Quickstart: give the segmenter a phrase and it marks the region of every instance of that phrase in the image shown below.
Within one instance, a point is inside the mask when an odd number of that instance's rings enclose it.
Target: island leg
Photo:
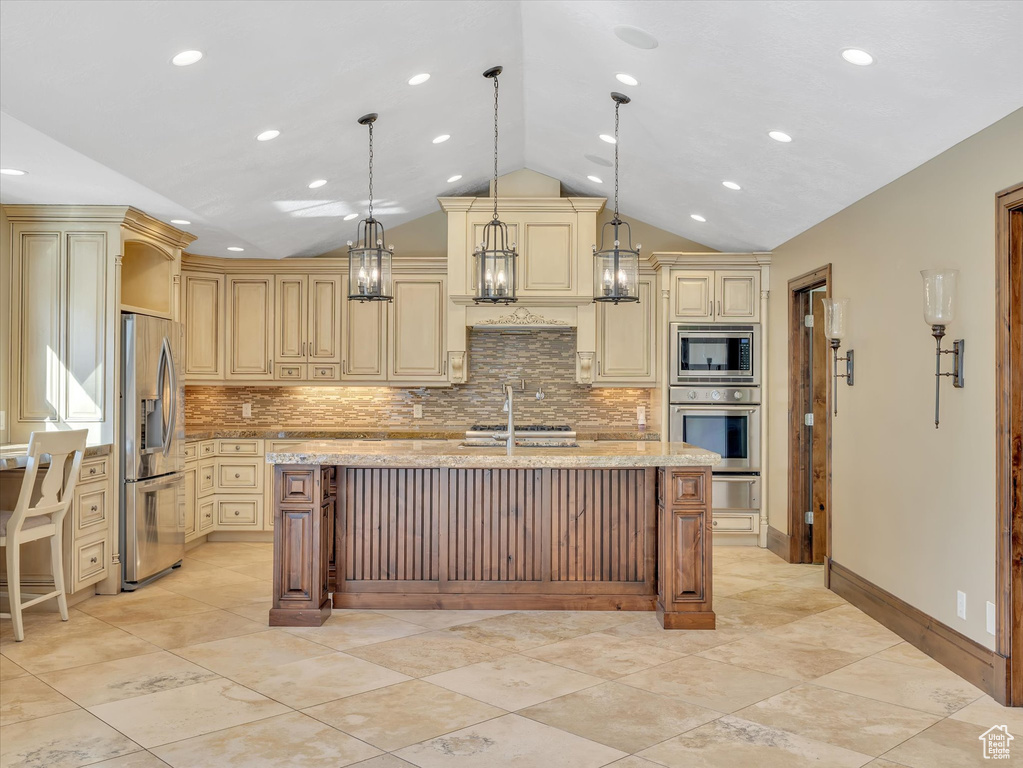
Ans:
[[[304,465],[277,465],[274,469],[274,585],[273,606],[269,613],[269,626],[321,626],[331,614],[329,598],[329,555],[331,547],[330,532],[337,498],[333,494],[335,468]]]
[[[710,468],[667,468],[658,470],[658,586],[657,617],[664,629],[714,629],[715,615],[712,609],[712,546],[711,493],[712,481]]]

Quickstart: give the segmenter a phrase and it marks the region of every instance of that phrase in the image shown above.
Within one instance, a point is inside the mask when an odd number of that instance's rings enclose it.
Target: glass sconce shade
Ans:
[[[825,315],[824,330],[826,338],[840,340],[845,337],[847,330],[849,299],[822,298],[822,302]]]
[[[954,319],[959,270],[947,270],[933,269],[921,271],[924,290],[924,314],[926,323],[931,326],[948,326]]]
[[[384,248],[384,229],[376,220],[370,218],[360,221],[358,243],[348,242],[349,252],[348,289],[349,299],[361,301],[391,301],[393,297],[391,291],[391,260],[394,247]]]
[[[514,243],[508,243],[507,226],[495,217],[484,229],[484,242],[479,245],[474,252],[475,294],[475,302],[504,303],[513,303],[517,301],[516,292],[516,269],[517,255]]]
[[[593,294],[595,302],[638,302],[639,243],[634,250],[631,245],[631,229],[628,224],[614,218],[603,226],[600,250],[593,246],[594,262],[593,267],[594,287]],[[605,247],[605,232],[609,226],[613,229],[613,247]],[[626,229],[626,247],[622,248],[618,232],[623,225]]]

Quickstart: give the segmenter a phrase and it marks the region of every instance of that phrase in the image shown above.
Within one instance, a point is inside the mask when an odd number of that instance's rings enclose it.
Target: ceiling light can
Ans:
[[[859,66],[866,66],[871,65],[874,61],[874,57],[867,52],[856,48],[847,48],[842,51],[842,58],[849,63]]]
[[[196,63],[203,58],[203,52],[196,50],[187,50],[179,53],[172,57],[171,62],[176,66],[182,67],[191,65]]]
[[[640,83],[635,77],[626,73],[616,73],[616,79],[620,82],[626,85],[632,86],[636,86]]]
[[[731,190],[740,190],[741,186],[735,182],[726,180],[722,182],[723,186]]]
[[[27,175],[27,172],[23,170],[11,168],[0,168],[0,174],[10,176],[22,176]]]
[[[192,223],[188,220],[180,219],[171,219],[171,224],[184,225],[189,225]]]
[[[256,137],[257,140],[263,142],[272,140],[276,138],[280,135],[280,131],[275,129],[269,129],[271,130],[266,130],[258,134]]]
[[[415,86],[424,83],[431,78],[429,73],[421,73],[413,76],[408,80],[408,85]]]
[[[446,134],[442,134],[434,138],[432,141],[433,144],[438,144],[443,143],[450,139],[450,135]]]
[[[326,179],[319,179],[315,180],[308,184],[308,189],[316,189],[324,186],[328,183]]]
[[[457,174],[452,176],[447,179],[447,183],[453,183],[458,181],[462,178],[462,174]]]
[[[590,181],[594,183],[600,184],[604,183],[602,179],[594,175],[588,175],[587,178]]]
[[[768,133],[769,137],[779,142],[784,143],[788,143],[792,141],[792,137],[781,131],[773,130]]]
[[[617,143],[617,140],[613,136],[606,134],[599,134],[599,138],[606,143],[613,144]]]
[[[706,218],[699,214],[690,214],[691,218],[696,221],[701,223],[706,222]]]
[[[229,251],[236,252],[240,252],[244,251],[244,248],[236,246],[231,246],[226,248]]]

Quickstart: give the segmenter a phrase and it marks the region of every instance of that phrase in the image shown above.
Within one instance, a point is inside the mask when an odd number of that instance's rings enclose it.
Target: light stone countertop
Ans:
[[[28,444],[6,444],[0,445],[0,471],[11,469],[23,469],[27,466]],[[112,453],[112,444],[87,444],[84,456],[87,459]],[[48,464],[48,458],[44,464]]]
[[[683,443],[667,443],[644,441],[580,441],[578,447],[515,447],[510,450],[500,444],[490,447],[463,446],[459,440],[400,440],[384,441],[329,440],[307,442],[284,451],[266,453],[266,463],[297,465],[336,465],[366,467],[441,468],[628,468],[694,466],[716,466],[721,460],[719,454]]]

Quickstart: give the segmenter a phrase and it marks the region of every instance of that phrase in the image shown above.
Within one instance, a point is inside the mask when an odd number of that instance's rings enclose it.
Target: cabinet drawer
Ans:
[[[184,448],[184,457],[185,461],[195,460],[198,455],[198,448],[199,444],[196,442],[186,442]]]
[[[80,468],[79,483],[88,483],[107,478],[110,471],[110,456],[103,456],[94,458],[84,459]]]
[[[703,473],[676,472],[671,473],[669,481],[669,495],[672,505],[701,505],[705,503],[706,495],[706,479]]]
[[[759,533],[759,513],[752,512],[750,513],[714,513],[712,517],[712,528],[714,532]]]
[[[75,542],[72,553],[73,583],[72,591],[77,591],[82,587],[100,580],[105,577],[109,555],[106,535],[82,542]]]
[[[275,378],[279,380],[301,380],[305,378],[306,372],[306,366],[303,364],[277,364]]]
[[[198,453],[199,457],[210,457],[216,455],[216,441],[211,440],[200,441],[198,445]]]
[[[231,440],[225,439],[217,440],[217,454],[223,456],[236,456],[240,455],[249,456],[263,456],[263,448],[262,441],[258,439],[237,439]]]
[[[314,380],[340,380],[340,365],[336,364],[309,364],[310,378]]]
[[[202,497],[210,494],[214,492],[216,485],[216,459],[207,459],[199,462],[198,467],[198,474],[196,484],[198,497]]]
[[[262,497],[220,497],[217,501],[217,526],[231,528],[243,526],[261,528],[261,511],[263,503]]]
[[[109,488],[107,484],[101,484],[89,483],[75,490],[75,498],[74,535],[76,539],[83,535],[100,531],[105,532],[109,518]]]
[[[216,492],[233,492],[244,491],[257,492],[262,491],[264,465],[259,459],[237,460],[227,458],[217,458],[216,463]]]
[[[215,499],[211,499],[198,502],[197,520],[198,532],[201,534],[209,530],[214,525],[214,517],[216,505]]]

